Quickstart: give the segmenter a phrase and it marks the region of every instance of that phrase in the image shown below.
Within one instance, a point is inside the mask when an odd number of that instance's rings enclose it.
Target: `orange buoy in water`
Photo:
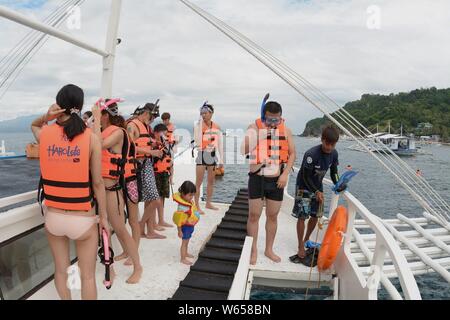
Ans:
[[[218,177],[223,177],[225,175],[225,171],[223,167],[221,168],[216,168],[215,171],[215,176]]]
[[[332,266],[337,256],[342,245],[343,235],[346,233],[348,221],[348,212],[346,208],[340,205],[335,211],[329,223],[326,233],[322,242],[319,254],[318,261],[318,268],[320,272],[327,270]]]

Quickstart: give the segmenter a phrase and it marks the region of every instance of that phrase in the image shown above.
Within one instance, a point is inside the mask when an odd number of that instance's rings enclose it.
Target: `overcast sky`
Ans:
[[[387,94],[433,86],[441,88],[450,86],[450,1],[446,0],[309,0],[192,0],[197,4],[236,28],[282,60],[341,104],[358,99],[365,93]],[[175,122],[188,123],[198,119],[199,106],[207,99],[216,106],[216,120],[225,128],[245,127],[258,116],[262,98],[268,92],[283,105],[288,123],[296,132],[301,132],[307,121],[322,114],[298,94],[247,53],[176,0],[124,0],[120,30],[122,44],[118,47],[114,89],[115,96],[124,98],[123,112],[128,113],[138,105],[160,98],[163,111],[171,111]],[[58,89],[66,83],[74,83],[86,90],[86,106],[91,105],[99,95],[101,74],[101,58],[78,49],[59,40],[51,39],[27,67],[0,103],[0,121],[45,111],[53,102]],[[104,47],[110,0],[88,0],[82,7],[81,30],[69,30],[64,24],[63,29],[91,43]],[[0,4],[41,19],[63,1],[50,0],[0,0]],[[0,59],[23,37],[29,29],[0,18]],[[380,29],[374,29],[374,15],[367,11],[372,4],[380,9]]]

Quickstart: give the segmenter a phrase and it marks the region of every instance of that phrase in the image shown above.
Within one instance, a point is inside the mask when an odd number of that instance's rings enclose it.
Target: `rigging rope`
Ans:
[[[378,140],[374,141],[368,136],[373,134],[359,122],[348,112],[338,106],[336,102],[323,93],[318,89],[279,60],[231,27],[195,5],[185,0],[179,0],[202,17],[256,58],[274,72],[323,113],[328,118],[341,128],[346,134],[350,136],[367,151],[397,179],[400,183],[419,203],[426,210],[436,216],[443,221],[450,218],[450,207],[445,201],[429,184],[425,179],[416,176],[414,170],[396,155],[393,151]],[[339,108],[335,113],[344,124],[339,121],[332,115],[327,102],[330,102]],[[323,103],[319,104],[313,100],[314,98]],[[369,148],[374,146],[377,151],[373,151]],[[304,91],[308,91],[309,95],[305,95]],[[360,138],[355,137],[352,131]],[[427,200],[423,197],[428,194]]]
[[[22,71],[28,64],[44,44],[48,41],[49,37],[47,34],[43,34],[39,31],[31,31],[11,50],[7,56],[2,59],[3,64],[0,68],[1,72],[0,73],[0,100],[1,100],[18,77]],[[82,4],[85,0],[67,0],[43,21],[53,27],[58,27],[70,16],[69,8]]]

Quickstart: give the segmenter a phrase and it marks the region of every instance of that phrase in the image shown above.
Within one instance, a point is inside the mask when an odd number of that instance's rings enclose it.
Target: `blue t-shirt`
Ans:
[[[302,162],[302,166],[297,178],[297,186],[301,189],[311,191],[308,183],[304,180],[305,173],[314,186],[323,192],[323,180],[326,174],[331,167],[339,165],[338,154],[337,150],[333,150],[333,152],[329,154],[322,152],[322,145],[319,145],[310,149],[306,152]]]

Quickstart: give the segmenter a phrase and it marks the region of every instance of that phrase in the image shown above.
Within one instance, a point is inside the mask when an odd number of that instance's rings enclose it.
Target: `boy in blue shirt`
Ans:
[[[305,244],[309,239],[317,224],[320,215],[324,211],[319,209],[324,205],[323,180],[328,171],[330,170],[332,180],[335,185],[339,181],[338,168],[339,162],[337,149],[335,149],[336,145],[339,140],[339,132],[334,126],[328,126],[323,129],[322,136],[322,144],[312,148],[306,152],[302,162],[302,166],[297,178],[296,196],[296,200],[292,215],[298,219],[297,227],[298,243],[299,241],[298,253],[290,258],[291,262],[296,263],[300,263],[305,257]],[[305,234],[305,221],[309,219],[306,235]]]

